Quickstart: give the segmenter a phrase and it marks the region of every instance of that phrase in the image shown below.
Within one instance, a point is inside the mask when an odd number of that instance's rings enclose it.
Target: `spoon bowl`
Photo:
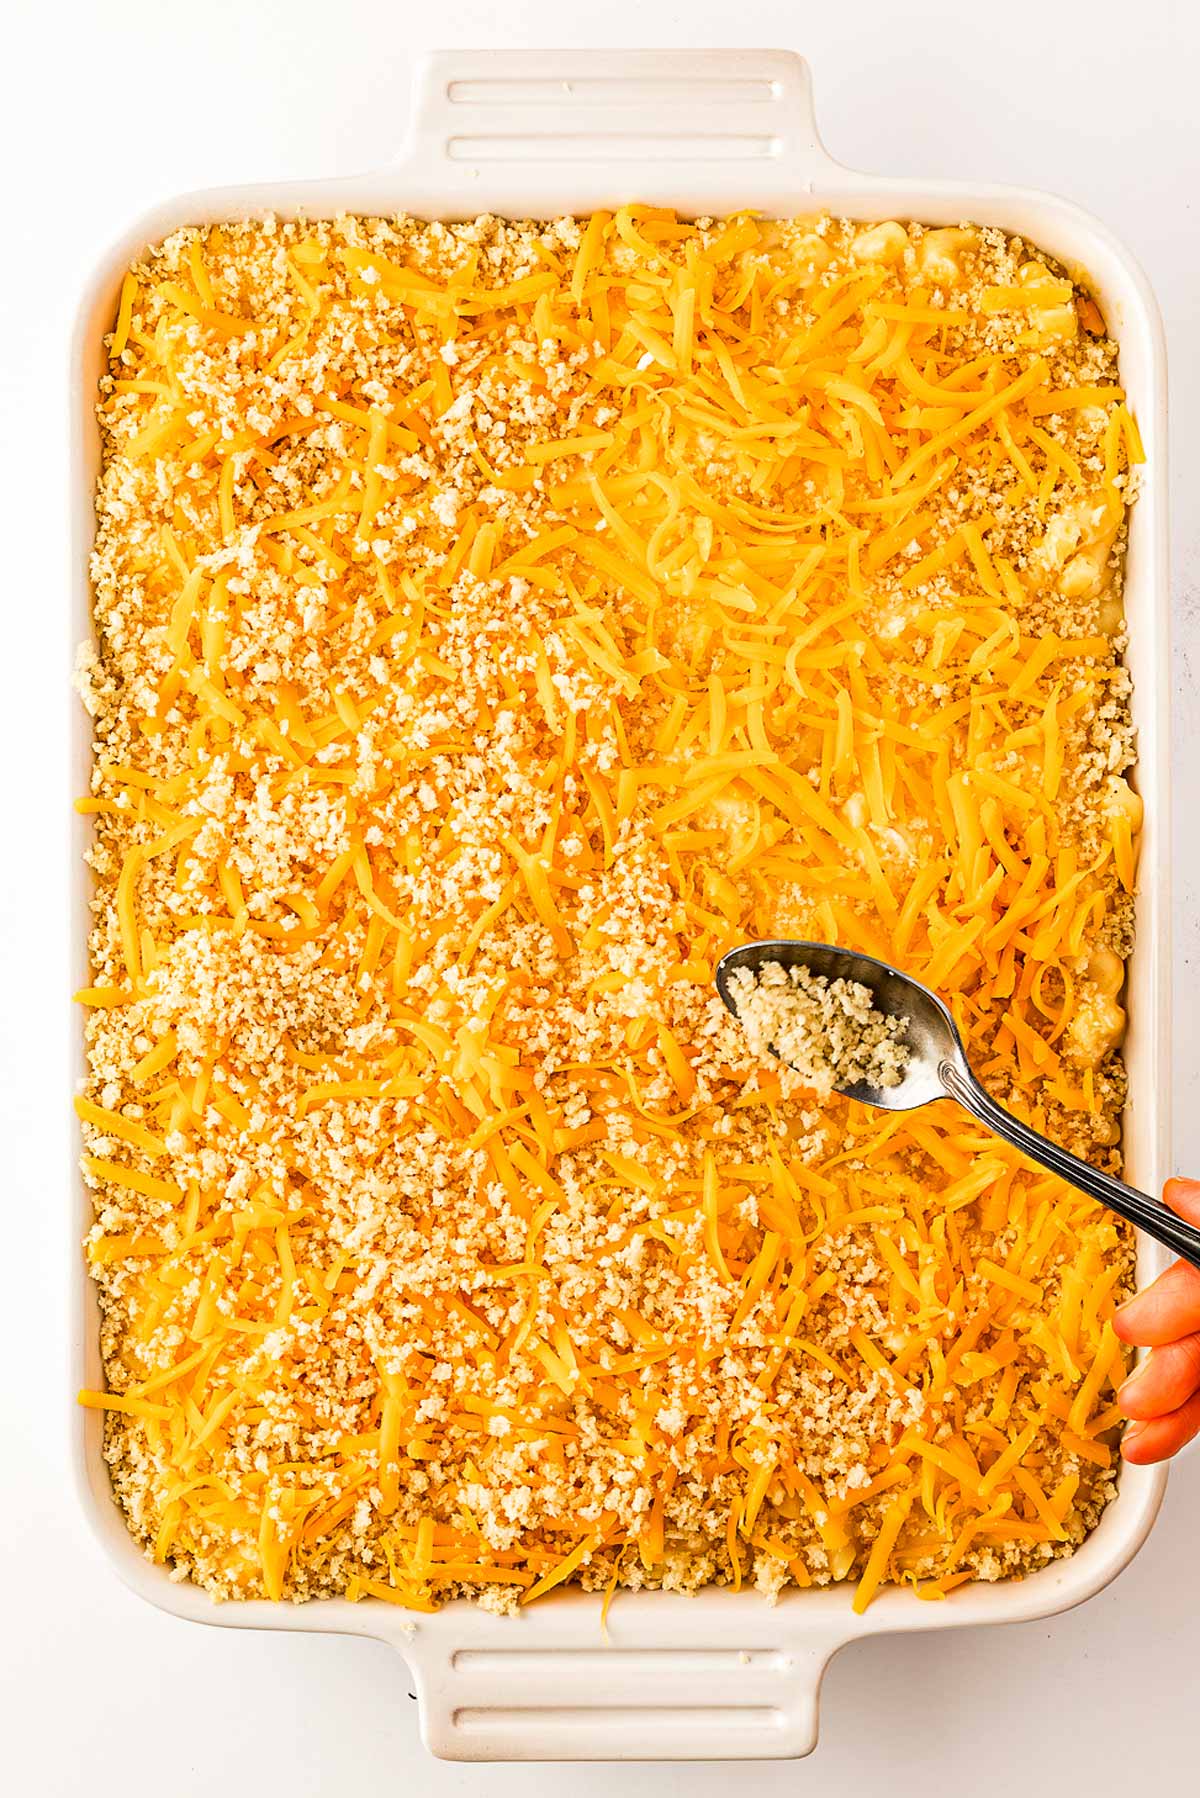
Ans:
[[[980,1122],[1028,1158],[1100,1202],[1200,1269],[1200,1231],[1171,1212],[1165,1205],[1053,1143],[996,1102],[972,1073],[959,1031],[945,1003],[921,983],[879,959],[830,945],[795,939],[773,939],[740,945],[723,956],[715,971],[715,983],[722,1000],[736,1019],[739,1011],[729,978],[742,969],[756,974],[768,962],[806,969],[815,976],[856,982],[869,990],[875,1011],[904,1022],[899,1041],[909,1054],[899,1083],[888,1088],[864,1081],[836,1088],[845,1097],[892,1111],[910,1111],[935,1100],[951,1097]]]
[[[870,990],[874,1009],[885,1017],[901,1019],[904,1027],[899,1040],[908,1055],[899,1083],[887,1087],[864,1081],[834,1088],[845,1097],[892,1111],[909,1111],[946,1095],[940,1072],[942,1062],[956,1060],[966,1067],[965,1052],[951,1014],[938,997],[914,979],[880,960],[830,945],[795,939],[775,939],[744,944],[725,954],[714,971],[716,988],[730,1012],[737,1017],[737,1003],[729,980],[741,970],[755,974],[767,963],[804,967],[815,976],[858,983]]]

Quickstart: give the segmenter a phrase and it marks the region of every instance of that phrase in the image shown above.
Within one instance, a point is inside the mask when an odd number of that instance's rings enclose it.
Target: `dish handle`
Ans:
[[[469,1630],[453,1618],[453,1607],[392,1638],[410,1665],[418,1700],[423,1741],[435,1756],[458,1761],[786,1759],[805,1756],[817,1745],[819,1688],[827,1662],[846,1635],[783,1642],[769,1625],[747,1632],[744,1611],[733,1631],[713,1628],[711,1612],[702,1631],[672,1604],[672,1619],[646,1612],[646,1622],[629,1629],[628,1647],[617,1638],[617,1617],[606,1640],[595,1601],[567,1598],[540,1615],[535,1635],[525,1617],[472,1617]],[[747,1634],[759,1645],[738,1645]]]
[[[489,209],[511,214],[516,197],[534,214],[576,213],[633,200],[687,207],[694,186],[697,211],[737,210],[747,191],[794,206],[820,175],[834,167],[817,134],[808,64],[797,53],[770,50],[562,51],[484,50],[434,52],[416,65],[409,131],[400,161],[417,202],[423,189],[438,197],[444,217],[448,189],[460,198],[464,215]]]

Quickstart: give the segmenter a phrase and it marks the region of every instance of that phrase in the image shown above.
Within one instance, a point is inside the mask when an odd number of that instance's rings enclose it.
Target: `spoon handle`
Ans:
[[[1156,1200],[1068,1152],[1023,1123],[993,1100],[969,1070],[944,1059],[938,1068],[943,1089],[988,1128],[1032,1160],[1084,1192],[1148,1234],[1200,1270],[1200,1230],[1189,1224]]]

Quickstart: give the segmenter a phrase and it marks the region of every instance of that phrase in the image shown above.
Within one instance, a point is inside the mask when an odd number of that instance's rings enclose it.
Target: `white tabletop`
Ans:
[[[1200,11],[1181,0],[1009,0],[987,8],[957,0],[866,0],[803,7],[790,0],[453,1],[420,7],[395,0],[21,0],[3,31],[9,88],[0,115],[5,197],[0,216],[0,434],[5,642],[0,754],[12,831],[3,856],[1,1106],[4,1118],[0,1301],[6,1392],[0,1466],[0,1672],[7,1778],[20,1798],[148,1798],[259,1794],[547,1794],[563,1790],[564,1769],[441,1765],[422,1751],[404,1664],[383,1645],[344,1639],[202,1630],[151,1611],[118,1585],[81,1530],[64,1473],[64,1094],[68,1026],[59,1003],[65,924],[66,567],[64,465],[66,327],[84,272],[109,237],[155,200],[192,187],[350,171],[384,162],[401,135],[413,45],[776,45],[806,52],[814,67],[820,124],[833,154],[863,169],[1021,183],[1062,191],[1109,221],[1146,264],[1165,312],[1172,354],[1176,681],[1176,1164],[1200,1172],[1200,1032],[1187,999],[1196,955],[1200,835],[1192,812],[1200,759],[1195,673],[1200,657],[1200,225],[1194,207],[1200,169]],[[1158,1525],[1138,1560],[1112,1588],[1070,1616],[1024,1627],[869,1641],[835,1660],[825,1686],[821,1746],[808,1764],[621,1769],[624,1798],[670,1790],[821,1793],[851,1798],[912,1789],[912,1774],[978,1798],[1125,1793],[1132,1769],[1142,1793],[1194,1790],[1196,1681],[1200,1660],[1200,1452],[1177,1469]],[[578,1798],[610,1790],[613,1768],[578,1766],[565,1774]]]

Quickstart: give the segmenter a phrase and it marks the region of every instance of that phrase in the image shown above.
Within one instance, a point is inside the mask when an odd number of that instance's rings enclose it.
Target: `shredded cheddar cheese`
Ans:
[[[270,221],[180,233],[145,256],[123,283],[99,404],[105,444],[94,567],[96,636],[79,676],[94,723],[95,922],[86,1009],[90,1081],[77,1103],[96,1218],[86,1249],[104,1308],[106,1450],[117,1498],[146,1553],[221,1596],[377,1598],[422,1612],[461,1592],[497,1609],[533,1603],[570,1580],[592,1589],[854,1583],[860,1609],[886,1580],[928,1596],[1037,1567],[1080,1542],[1113,1492],[1120,1352],[1109,1318],[1130,1279],[1132,1245],[1111,1219],[948,1109],[889,1115],[818,1100],[793,1072],[760,1064],[711,987],[719,954],[746,937],[803,934],[881,954],[945,993],[990,1089],[1069,1146],[1118,1167],[1120,997],[1139,838],[1119,593],[1124,521],[1142,451],[1095,303],[1036,251],[996,231],[736,218],[695,223],[640,206],[552,224]]]

